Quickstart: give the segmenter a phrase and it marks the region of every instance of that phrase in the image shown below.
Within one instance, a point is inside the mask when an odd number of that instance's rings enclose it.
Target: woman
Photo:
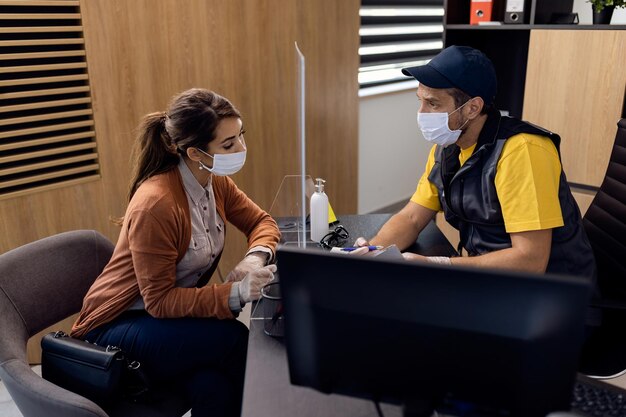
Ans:
[[[274,260],[274,251],[280,236],[276,222],[247,197],[227,176],[236,173],[245,163],[246,147],[240,114],[227,99],[205,89],[190,89],[173,98],[168,111],[149,114],[143,120],[136,143],[134,172],[129,191],[129,204],[122,222],[122,229],[111,260],[87,293],[79,316],[72,330],[72,335],[102,345],[115,345],[126,351],[129,357],[140,362],[149,379],[154,383],[183,388],[191,401],[193,416],[234,416],[240,413],[247,345],[247,328],[234,318],[246,303],[259,298],[260,288],[272,279],[275,265],[266,265]],[[223,248],[226,220],[247,235],[249,249],[245,257],[229,274],[225,284],[206,286],[208,279],[216,268]]]

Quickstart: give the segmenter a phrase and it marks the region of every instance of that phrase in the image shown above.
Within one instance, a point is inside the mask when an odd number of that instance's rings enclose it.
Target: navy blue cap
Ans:
[[[446,48],[425,65],[401,69],[404,75],[412,76],[427,87],[439,89],[446,88],[457,88],[473,97],[481,97],[487,106],[492,104],[497,91],[497,78],[492,62],[485,54],[478,50],[470,47],[453,45]]]

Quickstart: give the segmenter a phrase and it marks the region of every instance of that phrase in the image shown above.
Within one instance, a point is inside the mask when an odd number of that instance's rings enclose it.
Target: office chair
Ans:
[[[614,375],[626,369],[626,304],[626,119],[621,119],[618,123],[617,133],[606,173],[600,188],[583,218],[583,223],[591,244],[597,264],[597,289],[590,306],[601,312],[601,321],[599,326],[593,329],[584,349],[581,364],[581,372],[589,374],[603,376]]]
[[[97,231],[79,230],[62,233],[33,242],[0,255],[0,327],[2,334],[0,341],[0,377],[21,413],[26,417],[70,417],[145,416],[182,416],[189,408],[181,398],[170,393],[161,394],[157,403],[148,405],[123,402],[114,403],[105,410],[89,400],[53,384],[34,373],[27,360],[26,346],[29,338],[40,331],[78,312],[82,305],[83,298],[112,255],[114,245]]]

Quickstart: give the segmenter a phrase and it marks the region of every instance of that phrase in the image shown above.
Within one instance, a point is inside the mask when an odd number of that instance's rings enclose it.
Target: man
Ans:
[[[421,231],[435,216],[438,211],[443,211],[446,220],[460,232],[460,244],[469,256],[453,257],[425,257],[411,253],[403,253],[405,259],[427,261],[458,265],[469,265],[513,269],[539,273],[548,272],[595,277],[595,263],[590,245],[583,228],[580,212],[570,190],[560,163],[558,135],[514,118],[501,116],[499,111],[492,107],[497,87],[495,70],[490,60],[481,52],[470,47],[449,46],[425,65],[403,69],[403,74],[415,77],[419,82],[417,96],[421,103],[417,116],[418,125],[426,140],[433,143],[424,172],[409,203],[389,220],[369,242],[362,238],[357,239],[356,246],[396,244],[402,250],[413,244]]]

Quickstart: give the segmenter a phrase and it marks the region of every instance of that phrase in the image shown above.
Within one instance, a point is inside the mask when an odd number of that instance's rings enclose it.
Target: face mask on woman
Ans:
[[[432,143],[446,147],[456,142],[462,133],[462,129],[469,120],[467,120],[456,130],[450,130],[449,125],[449,116],[460,109],[470,101],[468,101],[450,113],[422,113],[418,112],[417,117],[417,122],[425,140]]]
[[[242,151],[240,152],[224,154],[216,154],[213,156],[205,152],[198,148],[196,148],[197,150],[213,159],[213,166],[211,169],[201,161],[199,161],[200,169],[204,169],[218,176],[225,176],[234,174],[240,170],[245,164],[247,150]]]

